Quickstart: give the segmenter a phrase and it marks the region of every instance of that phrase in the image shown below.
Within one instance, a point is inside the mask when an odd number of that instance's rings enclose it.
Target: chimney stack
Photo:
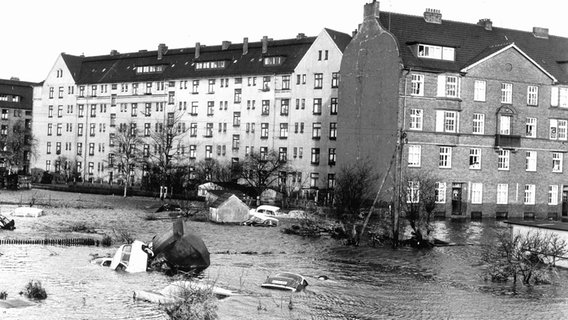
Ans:
[[[119,53],[117,50],[113,49],[112,49],[110,53],[111,56],[115,56],[119,54]]]
[[[442,22],[442,15],[439,9],[433,9],[427,8],[424,13],[424,20],[429,23],[437,24],[441,24]]]
[[[380,14],[379,5],[380,3],[375,0],[373,0],[373,2],[372,3],[368,3],[364,5],[364,20],[370,19],[374,19],[379,18],[379,12]]]
[[[244,37],[243,40],[243,55],[246,55],[248,52],[248,37]]]
[[[20,81],[19,77],[12,76],[11,78],[10,76],[10,80],[13,81]]]
[[[477,24],[484,27],[485,29],[486,30],[491,31],[492,29],[492,21],[490,19],[484,18],[486,19],[480,19]]]
[[[533,28],[533,35],[538,38],[547,39],[549,38],[549,30],[548,28],[534,27]]]
[[[298,33],[296,39],[305,39],[306,37],[305,33]]]
[[[268,40],[267,36],[263,36],[262,41],[262,52],[263,54],[267,53],[268,47]]]
[[[158,45],[158,50],[157,54],[158,54],[157,58],[158,60],[162,60],[163,58],[163,54],[164,56],[168,49],[168,47],[163,43],[162,43]]]
[[[196,42],[195,47],[195,59],[199,58],[200,54],[200,43],[198,42]]]
[[[359,30],[355,29],[352,31],[352,37],[355,37],[357,35],[358,31]]]
[[[222,50],[226,50],[230,47],[231,43],[230,41],[223,41],[222,44]]]

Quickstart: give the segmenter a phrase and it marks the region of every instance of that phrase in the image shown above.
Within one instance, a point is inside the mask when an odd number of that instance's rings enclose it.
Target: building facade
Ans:
[[[295,39],[275,40],[264,37],[261,41],[249,43],[246,37],[240,45],[225,41],[219,46],[204,46],[197,42],[194,48],[170,49],[161,43],[156,51],[144,51],[122,54],[113,50],[109,55],[89,57],[60,54],[38,93],[41,97],[34,108],[34,131],[39,138],[39,156],[34,166],[52,172],[74,172],[87,181],[116,182],[118,173],[112,162],[113,139],[119,129],[138,131],[148,141],[137,146],[146,158],[158,152],[149,140],[154,133],[164,130],[162,125],[175,117],[180,146],[179,153],[185,164],[191,166],[202,159],[216,159],[223,163],[239,162],[252,152],[267,153],[274,150],[292,166],[292,171],[286,173],[287,178],[303,188],[327,189],[334,186],[337,125],[339,70],[343,50],[351,38],[345,34],[324,28],[318,36],[309,38],[300,33]],[[138,172],[134,178],[137,182],[145,172]]]
[[[400,170],[405,173],[426,171],[439,179],[436,187],[437,215],[468,217],[548,217],[555,218],[568,216],[568,181],[565,161],[568,123],[568,39],[549,35],[547,28],[535,28],[530,32],[495,27],[489,19],[482,19],[476,24],[443,20],[440,10],[427,9],[423,17],[380,11],[378,1],[365,5],[364,23],[345,50],[341,70],[340,104],[344,112],[339,120],[338,158],[339,164],[356,161],[355,154],[371,156],[387,152],[390,159],[398,142],[402,147]],[[359,81],[349,75],[359,71],[350,66],[370,64],[391,66],[388,81],[378,74]],[[361,118],[374,117],[396,122],[398,131],[391,125],[384,126],[385,121],[377,119],[377,126],[365,126],[367,130],[364,136],[356,131],[343,129],[357,126],[355,119],[342,116],[361,109]],[[373,56],[354,54],[363,46],[383,47]],[[366,90],[384,91],[386,104],[378,104]],[[351,95],[362,89],[361,101],[353,104]],[[379,157],[379,171],[385,171],[389,161]],[[372,143],[368,136],[380,137],[380,143]],[[374,89],[365,88],[365,82],[375,83]],[[355,151],[353,144],[344,142],[360,140]]]
[[[19,173],[26,174],[30,174],[30,163],[33,154],[32,145],[32,121],[33,89],[34,83],[26,82],[15,79],[6,80],[0,79],[0,171],[2,175]]]

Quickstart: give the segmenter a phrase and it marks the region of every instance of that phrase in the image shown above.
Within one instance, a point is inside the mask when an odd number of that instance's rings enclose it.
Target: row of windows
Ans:
[[[438,156],[438,168],[452,168],[452,158],[453,148],[446,146],[440,146]],[[421,156],[422,146],[418,145],[409,145],[408,150],[408,167],[421,167]],[[480,170],[482,165],[482,155],[481,148],[469,148],[469,169],[476,170]],[[502,149],[497,151],[497,170],[511,170],[510,165],[511,151]],[[559,173],[563,172],[563,157],[564,153],[560,152],[551,152],[551,157],[546,161],[550,161],[550,167],[552,172]],[[525,171],[533,172],[537,172],[537,151],[525,151]]]
[[[409,181],[407,189],[407,202],[412,203],[418,203],[420,200],[420,181]],[[495,204],[509,204],[509,185],[505,183],[497,184]],[[484,199],[483,194],[483,183],[471,183],[471,204],[482,204]],[[524,185],[523,203],[527,205],[534,205],[536,196],[536,187],[533,183]],[[435,186],[435,199],[436,203],[446,203],[446,191],[447,187],[445,182],[437,182]],[[558,205],[559,199],[559,185],[548,185],[547,202],[550,205]]]
[[[460,98],[461,78],[451,75],[438,75],[437,90],[437,96],[441,97]],[[568,88],[562,87],[551,87],[551,106],[555,107],[568,108]],[[410,93],[414,96],[424,96],[425,92],[425,86],[424,84],[425,76],[421,74],[411,74],[411,88]],[[509,104],[513,103],[513,83],[501,83],[500,92],[500,103]],[[474,85],[474,101],[485,102],[486,100],[487,82],[482,80],[475,80]],[[529,106],[537,106],[539,101],[539,87],[535,85],[528,85],[526,91],[526,104]]]

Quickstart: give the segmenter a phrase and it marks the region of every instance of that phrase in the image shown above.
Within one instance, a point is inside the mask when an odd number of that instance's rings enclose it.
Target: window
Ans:
[[[213,123],[206,123],[205,133],[205,137],[211,137],[213,136],[212,131],[213,133]]]
[[[62,132],[62,124],[60,123],[57,124],[56,132],[57,136],[61,136]]]
[[[152,94],[152,82],[147,82],[146,85],[146,91],[145,93],[149,95]]]
[[[281,123],[280,126],[280,138],[282,139],[286,139],[288,136],[289,131],[288,127],[288,123]]]
[[[284,62],[285,58],[286,57],[280,56],[274,56],[272,57],[265,57],[263,61],[264,65],[267,66],[271,66],[280,65]]]
[[[512,102],[512,84],[508,83],[502,83],[501,86],[501,103],[511,104]]]
[[[333,122],[330,123],[329,139],[332,140],[336,140],[337,136],[337,123]]]
[[[280,115],[287,116],[289,113],[289,99],[282,99],[281,102]]]
[[[1,116],[3,120],[9,119],[8,118],[8,111],[4,109],[2,110],[2,114]],[[49,118],[53,117],[53,107],[51,104],[48,108],[48,116]]]
[[[196,152],[197,146],[195,145],[190,145],[189,148],[189,157],[193,159],[196,158]]]
[[[260,160],[267,160],[268,148],[266,147],[260,147]],[[251,151],[252,153],[252,150]]]
[[[46,147],[46,154],[51,154],[51,142],[47,142]]]
[[[553,152],[552,155],[552,172],[562,172],[563,168],[563,153],[557,152]]]
[[[54,95],[54,87],[50,87],[49,90],[49,99],[53,99]]]
[[[338,98],[331,98],[330,101],[330,115],[337,115],[338,107]]]
[[[310,187],[317,187],[317,185],[319,178],[319,173],[310,173]]]
[[[209,79],[208,82],[208,92],[209,94],[213,94],[214,93],[215,79]]]
[[[471,148],[469,154],[469,169],[481,169],[481,149],[479,148]]]
[[[328,165],[335,165],[336,163],[336,148],[329,148],[328,151]]]
[[[497,198],[496,203],[499,204],[507,204],[508,202],[508,184],[498,184],[497,187]]]
[[[452,147],[440,147],[439,150],[439,167],[442,168],[451,168]]]
[[[189,129],[190,133],[190,137],[196,137],[197,135],[197,123],[190,123],[190,127]]]
[[[199,80],[193,80],[192,85],[192,94],[198,94],[199,82]]]
[[[195,116],[198,115],[198,103],[197,101],[193,101],[191,104],[191,111],[190,109],[191,115]]]
[[[557,103],[556,104],[560,106],[558,107],[564,108],[568,108],[568,88],[556,88],[559,93],[559,100],[558,98],[554,99]],[[555,89],[555,87],[552,88]],[[555,91],[554,89],[553,92]]]
[[[284,162],[288,161],[287,160],[287,148],[283,147],[280,147],[279,149],[279,153],[278,157],[279,161]]]
[[[558,203],[558,189],[559,191],[558,185],[549,185],[548,192],[548,204],[551,205],[557,205]]]
[[[423,120],[423,110],[421,109],[410,109],[410,119],[409,130],[422,130]]]
[[[317,123],[313,123],[312,128],[312,139],[314,139],[319,140],[321,137],[321,122],[315,122]]]
[[[268,91],[270,90],[270,86],[271,77],[269,76],[264,76],[263,79],[262,91]]]
[[[241,120],[241,113],[239,112],[234,112],[233,115],[233,126],[240,126]]]
[[[444,182],[436,182],[435,185],[435,202],[438,203],[445,203],[446,201],[446,183]]]
[[[537,106],[538,104],[538,87],[536,86],[528,86],[527,89],[527,105],[532,106]]]
[[[77,155],[81,156],[82,154],[82,144],[83,143],[79,142],[77,144]]]
[[[205,157],[206,159],[210,159],[212,158],[213,150],[213,146],[211,145],[206,145],[205,148]]]
[[[524,190],[525,188],[524,197],[524,204],[535,204],[535,185],[533,184],[526,184]]]
[[[47,135],[50,136],[52,135],[52,126],[54,126],[50,123],[48,123],[47,131]]]
[[[314,89],[322,89],[323,85],[323,73],[315,73],[314,76]]]
[[[298,157],[301,159],[303,156],[303,147],[299,147],[298,150]]]
[[[319,165],[320,159],[320,148],[312,148],[311,151],[311,164],[318,165]]]
[[[237,134],[232,136],[232,149],[234,150],[238,150],[240,146],[240,135]]]
[[[486,101],[486,81],[476,80],[474,83],[474,101]]]
[[[241,103],[241,97],[242,89],[238,88],[234,89],[234,103],[239,104]]]
[[[50,171],[51,161],[52,160],[46,160],[46,169],[44,170],[49,171]]]
[[[144,136],[149,137],[150,135],[151,123],[145,123],[144,126]]]
[[[509,170],[509,163],[510,151],[508,150],[499,150],[498,153],[498,170]]]
[[[270,100],[262,100],[262,105],[261,114],[264,115],[269,115],[270,105]]]
[[[171,105],[175,104],[175,92],[173,91],[169,91],[168,94],[168,104]]]
[[[227,61],[222,60],[219,60],[215,61],[196,62],[195,67],[196,70],[205,69],[221,69],[226,67],[227,63]]]
[[[64,86],[63,88],[62,86],[58,88],[58,98],[63,98],[64,90]]]
[[[471,188],[471,197],[472,195],[471,202],[473,204],[482,204],[482,195],[483,187],[482,183],[472,183]]]
[[[89,143],[89,151],[88,151],[90,156],[94,155],[95,145],[94,143]]]
[[[267,123],[261,123],[261,139],[267,139],[268,137],[269,124]]]
[[[282,76],[282,90],[289,90],[290,88],[290,75],[286,75]]]
[[[110,114],[110,127],[115,127],[116,125],[116,114],[112,113],[114,114]]]
[[[424,75],[416,74],[412,74],[411,81],[411,95],[418,96],[423,96],[424,94]]]
[[[568,122],[567,120],[551,119],[550,120],[550,139],[553,140],[567,140],[567,136]]]
[[[526,151],[526,163],[525,167],[526,171],[532,171],[532,172],[536,171],[537,167],[537,152],[535,151]]]
[[[421,146],[419,145],[409,145],[408,164],[409,167],[420,167],[421,165]]]
[[[328,176],[328,183],[327,185],[328,189],[334,189],[336,186],[336,181],[335,174],[333,173],[329,173]]]
[[[418,46],[418,57],[424,58],[428,58],[441,60],[454,61],[455,57],[455,49],[450,47],[446,47],[430,45],[420,44]]]
[[[511,117],[507,115],[500,115],[499,118],[499,134],[504,135],[510,135],[511,133]]]
[[[438,97],[442,97],[457,98],[459,95],[458,76],[438,75],[438,88],[437,93]]]
[[[82,136],[83,134],[83,123],[78,123],[77,127],[78,125],[77,130],[78,136]]]
[[[537,118],[527,117],[526,120],[526,137],[535,138],[536,138],[537,126]]]
[[[333,72],[332,74],[331,83],[331,87],[334,88],[338,88],[339,86],[340,76],[339,72]]]
[[[407,194],[407,203],[419,203],[420,199],[420,182],[418,181],[408,181]]]
[[[484,114],[476,113],[474,113],[473,116],[473,120],[472,133],[475,134],[484,134]]]
[[[89,135],[92,137],[96,136],[95,135],[96,129],[96,125],[97,124],[94,123],[90,124],[89,129]]]
[[[436,132],[445,132],[454,133],[458,132],[458,120],[459,114],[454,111],[450,111],[436,110]]]
[[[316,115],[320,115],[322,110],[322,99],[320,98],[314,98],[313,103],[313,114]]]
[[[213,116],[214,114],[214,101],[208,101],[207,104],[207,116]]]
[[[131,117],[137,117],[137,103],[132,103],[131,106]]]

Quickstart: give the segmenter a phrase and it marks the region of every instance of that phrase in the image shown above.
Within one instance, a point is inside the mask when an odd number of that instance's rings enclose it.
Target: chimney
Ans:
[[[248,37],[244,37],[243,40],[243,55],[246,55],[248,52]]]
[[[533,35],[537,38],[548,39],[549,37],[549,30],[548,28],[534,27],[533,28]]]
[[[226,50],[230,47],[231,43],[230,41],[223,41],[222,44],[222,50]]]
[[[163,56],[167,52],[168,48],[164,43],[162,43],[158,45],[158,55],[157,59],[160,60],[162,60]]]
[[[370,19],[374,19],[379,18],[379,12],[380,14],[379,5],[380,3],[375,0],[373,0],[373,2],[372,3],[368,3],[364,5],[364,20]]]
[[[262,41],[262,52],[263,54],[267,53],[268,47],[268,40],[267,36],[263,36]]]
[[[491,31],[492,29],[492,21],[490,19],[484,18],[486,19],[480,19],[477,24],[484,27],[485,29],[486,30]]]
[[[352,31],[352,37],[355,37],[357,35],[358,31],[357,29],[356,29]]]
[[[433,9],[427,8],[425,12],[424,13],[424,19],[427,23],[440,24],[442,23],[442,15],[439,9]]]
[[[115,56],[119,54],[119,53],[117,50],[113,49],[112,49],[110,53],[111,56]]]
[[[11,79],[9,80],[14,81],[20,81],[19,77],[15,77],[13,76],[9,78]]]
[[[196,42],[195,47],[195,59],[199,58],[200,54],[200,43],[198,42]]]
[[[296,39],[305,39],[306,37],[305,33],[298,33],[296,37]]]

